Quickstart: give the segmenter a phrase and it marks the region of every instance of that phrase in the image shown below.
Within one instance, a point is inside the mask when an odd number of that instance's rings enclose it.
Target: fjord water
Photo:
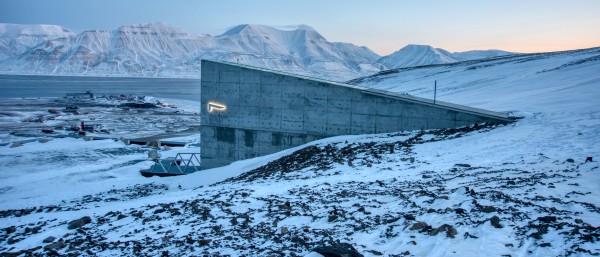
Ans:
[[[0,75],[0,98],[20,98],[43,97],[62,97],[69,93],[82,93],[89,90],[96,95],[117,95],[152,96],[156,97],[200,101],[200,80],[196,79],[156,78],[134,78],[112,77],[80,77],[58,76],[40,76],[18,75]]]

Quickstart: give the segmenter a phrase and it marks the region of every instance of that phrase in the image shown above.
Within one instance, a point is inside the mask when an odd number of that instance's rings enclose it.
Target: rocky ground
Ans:
[[[421,131],[363,137],[358,140],[340,140],[310,145],[258,168],[218,183],[193,189],[176,199],[160,196],[179,189],[153,183],[91,195],[56,206],[40,206],[18,210],[1,211],[0,250],[2,256],[303,256],[315,251],[327,256],[411,256],[577,256],[600,255],[600,228],[587,220],[597,219],[600,209],[595,199],[597,195],[586,183],[600,172],[598,161],[554,159],[538,152],[499,164],[483,165],[459,161],[448,166],[436,165],[417,148],[427,144],[458,142],[462,137],[471,137],[511,126],[481,125],[456,129]],[[101,209],[93,215],[81,215],[81,210],[90,210],[108,202],[120,203],[109,210]],[[139,207],[130,207],[126,203],[153,197],[157,200]]]

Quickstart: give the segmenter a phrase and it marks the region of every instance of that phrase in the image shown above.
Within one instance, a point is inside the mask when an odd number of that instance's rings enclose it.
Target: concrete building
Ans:
[[[201,64],[201,164],[203,169],[223,166],[235,161],[265,155],[303,144],[314,140],[337,135],[366,134],[413,130],[457,127],[482,122],[504,123],[512,121],[505,114],[437,101],[400,94],[299,76],[243,65],[203,60]]]

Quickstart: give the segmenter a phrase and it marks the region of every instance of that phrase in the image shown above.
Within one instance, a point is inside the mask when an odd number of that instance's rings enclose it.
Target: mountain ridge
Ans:
[[[342,80],[379,71],[382,67],[374,62],[379,56],[365,47],[329,42],[315,30],[305,26],[299,26],[291,30],[282,30],[262,25],[239,25],[217,36],[188,33],[182,29],[162,23],[124,25],[114,30],[89,30],[64,37],[40,38],[28,48],[14,50],[11,55],[0,60],[0,73],[11,74],[52,75],[116,76],[137,77],[181,77],[198,78],[200,59],[208,59],[242,63],[265,68],[329,79]]]
[[[422,45],[408,45],[391,55],[382,57],[367,47],[343,42],[330,42],[313,28],[307,25],[289,26],[282,28],[253,24],[243,24],[232,27],[218,36],[189,33],[182,29],[161,22],[124,25],[112,30],[87,30],[77,34],[65,28],[54,25],[34,25],[0,24],[0,74],[86,76],[199,78],[200,59],[240,63],[270,69],[336,81],[343,81],[373,74],[387,69],[454,62],[485,57],[492,57],[505,52],[498,50],[494,52],[477,50],[460,53],[451,53],[445,50]],[[19,37],[24,31],[38,31],[35,37]],[[1,33],[4,27],[10,27],[11,33]]]
[[[498,50],[473,50],[462,52],[450,52],[441,48],[437,48],[427,45],[410,44],[387,56],[380,58],[377,62],[381,63],[390,69],[420,66],[426,65],[451,63],[469,60],[491,58],[499,56],[517,54],[517,53]]]

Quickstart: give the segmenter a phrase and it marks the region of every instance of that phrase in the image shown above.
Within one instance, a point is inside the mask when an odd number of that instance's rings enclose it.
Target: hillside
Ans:
[[[434,92],[434,81],[437,80],[437,96],[439,100],[503,111],[513,111],[517,105],[531,112],[557,110],[578,105],[582,108],[594,106],[597,101],[598,92],[596,87],[600,76],[596,71],[600,69],[600,48],[590,48],[590,49],[499,57],[482,60],[475,60],[442,65],[436,65],[388,70],[374,75],[349,81],[349,83],[354,84],[429,98],[433,98]]]
[[[438,80],[438,99],[498,111],[506,111],[523,118],[514,123],[500,126],[485,124],[464,128],[336,137],[325,139],[267,156],[237,162],[225,167],[201,171],[184,177],[145,179],[136,172],[152,162],[131,162],[145,157],[143,148],[133,148],[108,140],[88,142],[72,139],[58,139],[46,143],[34,142],[16,148],[0,147],[0,160],[23,172],[3,172],[0,218],[4,227],[0,237],[0,252],[27,254],[118,255],[145,255],[320,256],[334,247],[366,256],[594,256],[600,254],[600,194],[597,189],[600,182],[600,90],[600,47],[574,51],[501,57],[484,60],[392,70],[352,81],[356,84],[426,97],[432,97],[433,81]],[[175,148],[161,151],[165,158],[179,152],[198,152],[198,148]],[[65,158],[73,161],[63,174],[54,168],[64,163]],[[43,160],[44,165],[35,165],[36,160]],[[13,158],[17,155],[39,158]]]

